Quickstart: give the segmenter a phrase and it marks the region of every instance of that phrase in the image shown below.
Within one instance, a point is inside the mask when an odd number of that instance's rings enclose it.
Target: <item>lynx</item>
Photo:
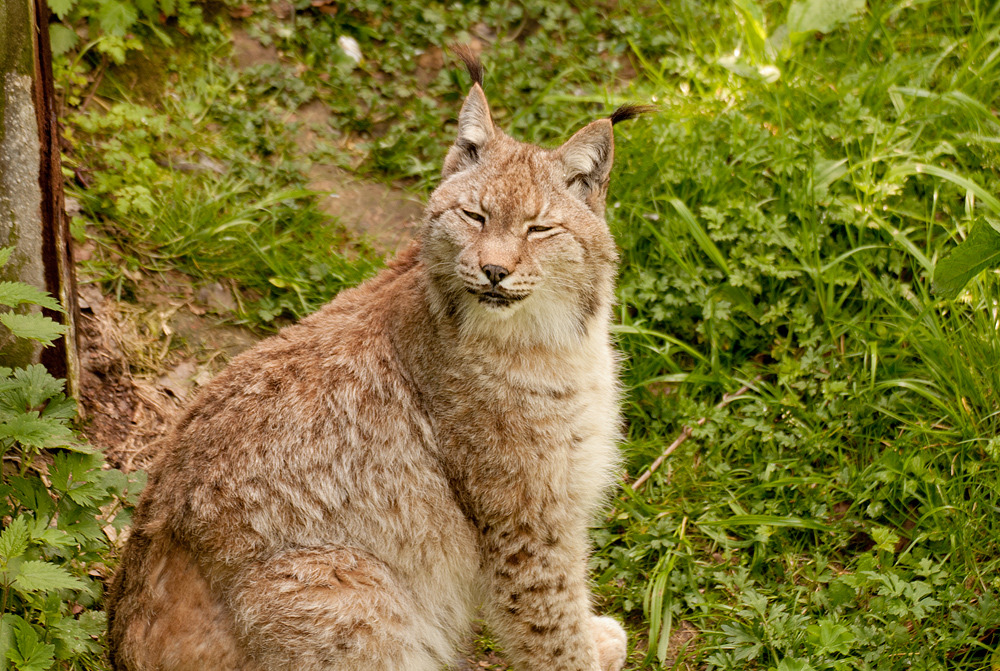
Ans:
[[[626,633],[614,619],[593,615],[587,582],[588,528],[614,481],[619,430],[617,364],[608,333],[618,255],[603,214],[613,154],[613,124],[646,110],[627,106],[582,128],[558,149],[548,150],[513,140],[495,126],[482,87],[482,67],[468,59],[474,82],[460,111],[457,140],[446,155],[440,184],[430,198],[417,239],[377,276],[238,357],[201,391],[163,441],[108,597],[110,655],[114,669],[136,671],[220,670],[437,671],[451,664],[480,612],[515,668],[525,671],[619,671],[626,660]]]

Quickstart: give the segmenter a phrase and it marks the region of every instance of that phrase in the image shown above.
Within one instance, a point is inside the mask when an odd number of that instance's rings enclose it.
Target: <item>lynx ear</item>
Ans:
[[[612,123],[611,119],[600,119],[589,124],[577,132],[561,147],[555,151],[555,155],[564,165],[567,186],[593,210],[602,215],[613,160],[614,150]]]
[[[471,167],[480,161],[484,147],[493,139],[495,132],[488,104],[484,93],[479,84],[475,83],[467,97],[459,114],[458,127],[458,135],[455,143],[449,151],[444,162],[442,176],[446,178],[451,175]]]

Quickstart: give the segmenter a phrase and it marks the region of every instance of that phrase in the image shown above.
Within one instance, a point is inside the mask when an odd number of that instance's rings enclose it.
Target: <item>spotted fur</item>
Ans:
[[[435,671],[450,664],[478,608],[482,610],[515,668],[525,671],[619,671],[625,662],[626,636],[615,620],[593,615],[587,583],[588,528],[613,482],[619,426],[617,363],[608,335],[617,252],[602,215],[613,154],[612,119],[596,120],[554,151],[516,142],[495,127],[479,82],[474,84],[460,115],[457,141],[446,158],[441,184],[430,197],[419,238],[379,275],[237,358],[199,394],[164,440],[108,598],[110,652],[114,669],[136,671],[219,670]]]

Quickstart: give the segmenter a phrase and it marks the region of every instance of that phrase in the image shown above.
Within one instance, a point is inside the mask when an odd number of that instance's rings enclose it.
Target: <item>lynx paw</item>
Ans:
[[[623,667],[626,659],[627,649],[627,636],[621,625],[612,618],[604,616],[593,616],[590,621],[593,638],[601,671],[620,671]]]

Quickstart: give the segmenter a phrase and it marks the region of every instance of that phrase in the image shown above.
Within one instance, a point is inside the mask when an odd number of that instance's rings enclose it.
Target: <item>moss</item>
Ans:
[[[33,25],[30,0],[4,0],[0,5],[0,73],[5,74],[12,71],[24,75],[31,75],[33,71],[32,43],[30,39]],[[0,106],[0,115],[4,111]]]
[[[128,92],[129,99],[134,102],[146,105],[154,105],[159,102],[166,84],[167,72],[163,65],[170,57],[171,50],[166,46],[151,41],[144,45],[143,51],[129,54],[129,58],[124,64],[111,66],[105,76],[102,86],[103,93],[113,86]],[[110,97],[117,97],[112,89]]]

